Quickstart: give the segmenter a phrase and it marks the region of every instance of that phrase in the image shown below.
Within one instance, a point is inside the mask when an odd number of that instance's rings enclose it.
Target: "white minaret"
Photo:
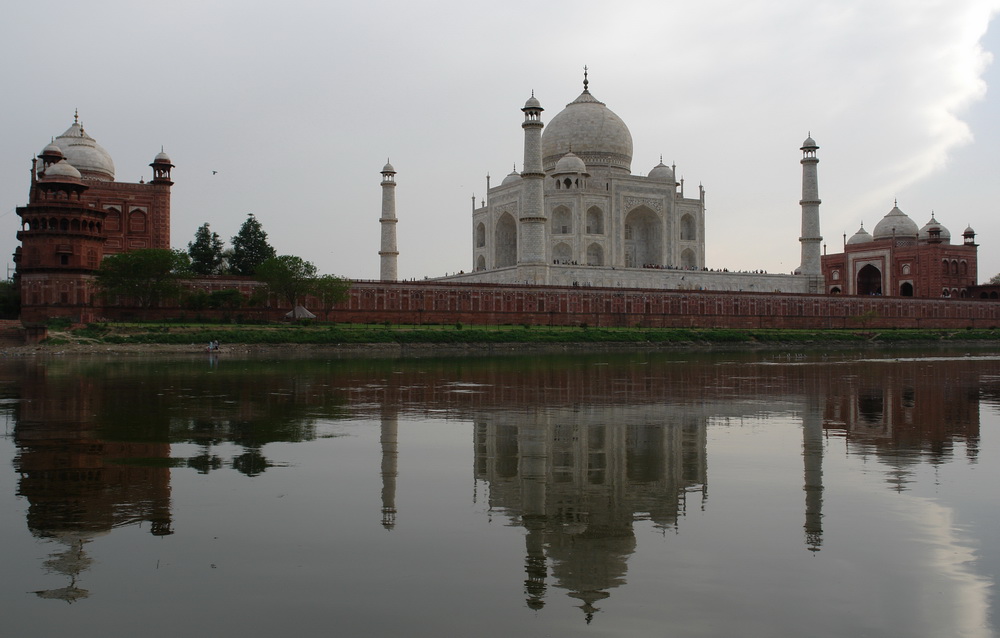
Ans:
[[[522,125],[524,132],[524,159],[522,170],[524,200],[520,220],[520,235],[517,245],[518,252],[517,263],[522,264],[541,264],[545,262],[545,217],[543,200],[544,174],[542,167],[541,135],[544,125],[540,119],[543,109],[533,93],[522,109],[526,117]]]
[[[801,211],[801,235],[799,239],[801,247],[801,263],[797,273],[804,275],[818,277],[822,275],[821,262],[821,247],[822,237],[820,233],[819,208],[821,201],[818,195],[817,165],[819,161],[816,155],[817,145],[810,135],[803,143],[801,149],[803,153],[802,163],[802,197],[800,201]]]
[[[397,281],[397,259],[398,255],[396,237],[395,190],[395,171],[392,165],[387,162],[381,172],[383,178],[381,183],[382,189],[382,211],[380,220],[381,226],[380,277],[381,281]]]

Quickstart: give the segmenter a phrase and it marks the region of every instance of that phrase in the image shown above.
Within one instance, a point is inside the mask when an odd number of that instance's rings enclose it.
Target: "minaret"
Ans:
[[[801,235],[799,239],[801,247],[801,264],[796,274],[818,277],[822,276],[821,261],[821,250],[822,236],[820,235],[819,206],[821,202],[818,195],[817,165],[819,161],[816,155],[817,146],[811,135],[806,138],[801,148],[803,155],[801,162],[802,166],[802,197],[800,201],[801,211]]]
[[[383,178],[381,183],[382,189],[382,212],[380,220],[381,226],[380,277],[381,281],[397,281],[397,261],[398,255],[396,237],[395,190],[395,170],[388,160],[381,172]]]
[[[543,264],[545,260],[545,217],[543,200],[544,174],[542,167],[541,137],[544,125],[540,119],[543,109],[533,93],[522,109],[525,115],[522,127],[524,131],[524,160],[522,168],[523,188],[524,197],[520,220],[520,236],[517,245],[518,253],[517,260],[518,264]]]

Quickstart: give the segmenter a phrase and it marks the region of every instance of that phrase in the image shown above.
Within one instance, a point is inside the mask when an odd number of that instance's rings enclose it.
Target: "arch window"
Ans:
[[[109,231],[118,231],[121,227],[121,215],[119,210],[115,208],[108,208],[105,220],[105,228]]]
[[[649,207],[641,206],[628,213],[625,219],[625,251],[633,255],[635,266],[661,265],[662,260],[661,251],[661,220]]]
[[[552,217],[552,234],[570,234],[573,232],[571,211],[566,206],[558,206],[553,210]]]
[[[476,271],[482,271],[486,270],[486,264],[484,256],[480,255],[477,259],[476,266]]]
[[[573,259],[572,248],[566,243],[560,242],[553,247],[553,259],[556,263],[563,264],[569,264]]]
[[[681,255],[681,263],[682,267],[687,268],[695,268],[697,264],[694,251],[690,249],[685,249]]]
[[[957,260],[953,260],[951,263],[951,272],[954,276],[959,274],[959,268]]]
[[[904,264],[901,269],[901,273],[904,275],[909,275],[911,272],[911,268],[909,264]]]
[[[604,266],[604,252],[602,246],[596,243],[591,243],[587,249],[587,265],[592,266]]]
[[[505,212],[501,216],[497,223],[495,231],[495,266],[499,268],[516,265],[517,255],[517,231],[516,224],[512,215]]]
[[[962,275],[967,275],[968,273],[968,262],[964,260],[963,259],[960,263],[960,270]]]
[[[841,288],[837,286],[835,286],[830,289],[830,294],[841,294]]]
[[[133,210],[129,216],[129,226],[128,228],[130,233],[141,233],[146,232],[146,214],[140,210]]]
[[[588,209],[586,217],[586,232],[589,234],[594,234],[599,235],[604,234],[603,213],[601,209],[596,206],[593,206]]]
[[[914,290],[913,286],[911,282],[903,282],[900,286],[900,296],[906,297],[910,297],[914,296]]]
[[[835,281],[837,281],[840,279],[840,275],[839,270],[833,270],[831,274],[831,279]]]
[[[486,231],[484,223],[480,222],[476,228],[476,247],[481,248],[485,246],[486,242]]]
[[[696,240],[697,236],[696,227],[694,219],[690,214],[685,214],[680,221],[680,239],[687,241]]]
[[[857,291],[859,295],[882,295],[882,275],[880,270],[873,265],[869,264],[860,269],[857,276]]]

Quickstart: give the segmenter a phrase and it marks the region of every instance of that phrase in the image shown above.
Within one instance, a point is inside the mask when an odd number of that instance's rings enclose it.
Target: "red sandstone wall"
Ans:
[[[875,328],[990,328],[1000,326],[1000,305],[997,301],[924,299],[893,297],[866,297],[697,291],[628,290],[601,288],[575,288],[421,282],[392,283],[378,282],[355,282],[348,301],[325,313],[316,302],[305,304],[322,320],[344,323],[442,324],[508,324],[618,326],[736,328],[864,329]],[[24,307],[23,321],[42,321],[51,316],[70,316],[86,322],[107,319],[221,318],[226,317],[265,321],[282,319],[289,308],[243,308],[235,310],[193,310],[181,308],[156,308],[148,311],[132,308],[74,306]],[[196,284],[214,288],[237,287],[246,292],[257,282],[222,278],[205,278]]]

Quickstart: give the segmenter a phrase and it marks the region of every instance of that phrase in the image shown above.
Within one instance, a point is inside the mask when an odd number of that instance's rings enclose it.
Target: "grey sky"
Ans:
[[[590,91],[626,121],[634,140],[633,173],[644,174],[662,159],[675,164],[690,196],[702,182],[707,190],[706,239],[708,267],[788,272],[799,264],[800,143],[810,132],[820,146],[821,226],[829,252],[837,252],[862,221],[871,230],[896,200],[920,227],[934,214],[957,238],[969,223],[979,233],[981,281],[1000,271],[1000,96],[1000,70],[989,63],[1000,46],[1000,29],[990,23],[1000,0],[876,0],[645,2],[502,3],[440,2],[181,2],[167,3],[87,2],[17,3],[5,9],[0,35],[5,133],[0,159],[0,249],[9,257],[16,245],[16,207],[27,202],[29,160],[70,125],[76,108],[87,131],[113,155],[118,181],[149,179],[151,158],[163,147],[175,163],[171,243],[183,248],[205,221],[228,242],[250,211],[259,218],[278,252],[310,259],[322,272],[369,279],[378,276],[380,169],[388,157],[396,168],[400,278],[418,278],[471,269],[471,196],[484,197],[486,173],[499,180],[522,162],[521,106],[534,89],[548,121],[582,91],[582,66],[590,66]]]

